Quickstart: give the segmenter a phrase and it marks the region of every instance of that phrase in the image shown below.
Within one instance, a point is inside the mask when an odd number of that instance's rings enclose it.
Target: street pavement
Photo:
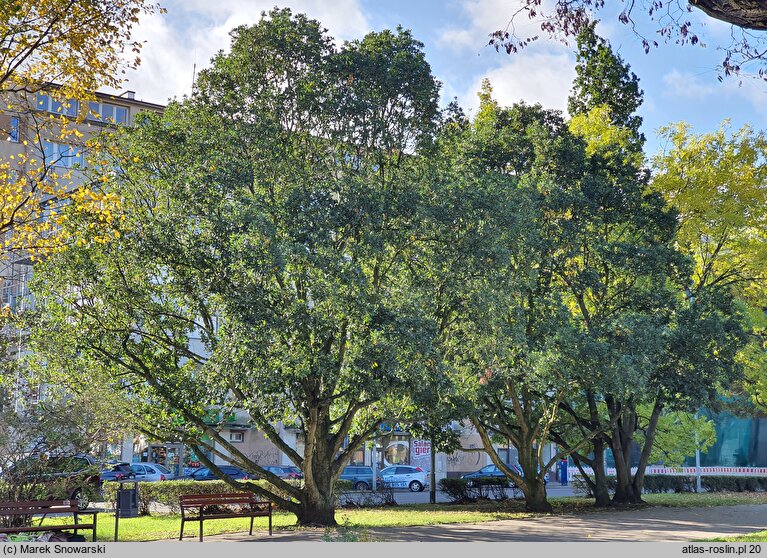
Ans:
[[[362,533],[365,540],[380,542],[576,542],[617,541],[643,542],[693,541],[746,533],[767,529],[767,505],[739,505],[698,508],[680,508],[652,507],[623,511],[597,511],[574,515],[545,515],[515,520],[503,520],[474,524],[458,524],[412,527],[370,529]],[[324,529],[302,529],[293,531],[275,531],[273,536],[263,533],[251,535],[243,533],[205,536],[205,541],[256,542],[305,542],[327,540]],[[193,541],[196,537],[186,537],[184,541]]]
[[[393,495],[396,503],[401,505],[408,504],[425,504],[430,502],[430,497],[428,488],[423,491],[414,493],[404,489],[399,489],[393,490]],[[558,483],[549,483],[547,486],[547,493],[549,498],[553,498],[569,496],[575,496],[575,492],[570,485],[563,486]],[[370,491],[359,491],[361,492],[348,493],[344,498],[353,501],[363,501],[370,498],[372,494]],[[436,493],[436,503],[448,503],[450,500],[444,493],[438,490]],[[507,494],[510,498],[522,496],[520,491],[513,493],[510,489]]]

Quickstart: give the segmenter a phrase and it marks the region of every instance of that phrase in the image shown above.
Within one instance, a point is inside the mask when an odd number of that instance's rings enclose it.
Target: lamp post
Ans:
[[[374,493],[377,489],[377,441],[374,436],[373,443],[371,453],[371,466],[373,474],[372,479],[372,489]]]
[[[702,489],[701,475],[700,456],[700,450],[699,441],[698,437],[697,430],[694,431],[695,451],[696,480],[696,493],[701,493]],[[694,416],[697,425],[698,412]]]
[[[436,501],[436,459],[435,444],[432,438],[430,446],[430,503],[435,505]]]

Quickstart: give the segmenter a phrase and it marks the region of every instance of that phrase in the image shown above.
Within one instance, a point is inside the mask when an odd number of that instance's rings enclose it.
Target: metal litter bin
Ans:
[[[119,518],[134,518],[139,516],[139,483],[133,479],[127,481],[119,481],[116,498],[115,515],[115,528],[114,541],[118,541]]]

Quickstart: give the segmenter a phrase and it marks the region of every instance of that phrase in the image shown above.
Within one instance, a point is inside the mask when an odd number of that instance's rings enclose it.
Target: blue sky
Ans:
[[[519,2],[510,0],[296,0],[280,4],[319,20],[339,42],[362,37],[366,32],[399,26],[412,29],[414,36],[425,44],[426,56],[442,86],[444,103],[455,97],[469,113],[477,106],[476,93],[483,78],[488,77],[493,84],[495,97],[504,105],[523,100],[564,111],[574,72],[573,46],[543,38],[517,54],[509,55],[487,46],[487,33],[505,26]],[[717,130],[724,119],[730,119],[735,129],[747,124],[758,130],[767,129],[767,82],[751,79],[717,81],[716,67],[725,55],[715,48],[729,39],[729,26],[694,13],[689,16],[703,34],[708,47],[663,45],[646,55],[631,30],[617,21],[619,2],[608,2],[616,7],[616,12],[603,12],[599,29],[639,77],[646,100],[641,110],[649,155],[662,147],[654,132],[660,127],[681,120],[691,123],[697,133]],[[258,22],[261,12],[275,6],[273,2],[256,0],[165,0],[167,14],[144,17],[134,36],[145,42],[140,70],[129,73],[126,87],[137,91],[137,98],[159,103],[190,92],[194,67],[205,67],[214,53],[229,46],[228,30],[237,25]],[[638,29],[652,39],[655,30],[651,23],[638,16]],[[534,34],[537,28],[522,19],[518,24]]]

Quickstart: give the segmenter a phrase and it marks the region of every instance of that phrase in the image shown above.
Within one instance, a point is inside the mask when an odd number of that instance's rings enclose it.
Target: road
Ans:
[[[611,510],[552,516],[546,515],[524,519],[495,521],[472,524],[452,524],[410,527],[377,528],[366,530],[366,540],[385,542],[484,542],[545,541],[551,542],[640,541],[692,541],[752,532],[766,528],[767,505],[740,505],[697,508],[675,508],[653,507],[625,511]],[[208,541],[306,542],[323,540],[326,530],[305,528],[298,530],[276,530],[271,537],[264,531],[249,536],[247,532],[205,536]],[[188,536],[189,541],[197,539]]]
[[[422,504],[429,503],[429,491],[427,488],[422,492],[413,493],[405,489],[396,489],[392,491],[395,500],[399,505],[408,504]],[[572,496],[576,495],[571,486],[562,486],[557,483],[551,483],[547,487],[547,491],[549,498]],[[368,491],[361,491],[359,492],[349,493],[345,497],[362,503],[374,498],[384,498],[379,494],[374,496],[372,492]],[[444,493],[438,490],[436,495],[438,503],[449,502],[450,500]],[[515,495],[509,491],[509,497],[514,497]],[[521,492],[517,491],[516,495],[517,497],[521,496]]]

